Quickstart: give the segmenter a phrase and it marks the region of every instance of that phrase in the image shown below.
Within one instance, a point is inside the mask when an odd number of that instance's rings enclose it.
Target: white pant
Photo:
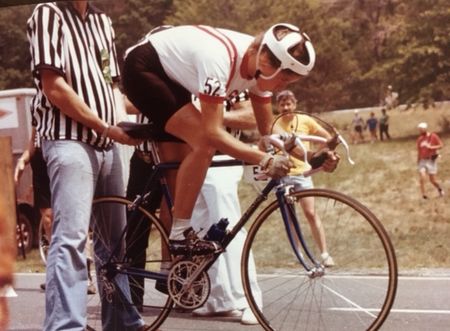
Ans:
[[[228,218],[229,224],[227,229],[231,229],[237,222],[241,216],[241,212],[238,195],[238,184],[242,176],[243,170],[241,166],[235,166],[231,167],[221,167],[209,169],[204,183],[196,203],[191,220],[191,224],[196,231],[201,231],[200,236],[204,235],[211,225],[217,222],[221,218]],[[242,285],[240,267],[241,255],[247,233],[245,229],[241,229],[222,255],[217,260],[211,267],[208,272],[211,282],[211,293],[204,307],[211,312],[229,311],[235,309],[241,310],[249,307],[244,292]],[[262,306],[261,301],[261,293],[256,280],[256,272],[251,277],[252,287],[257,294],[259,305]]]

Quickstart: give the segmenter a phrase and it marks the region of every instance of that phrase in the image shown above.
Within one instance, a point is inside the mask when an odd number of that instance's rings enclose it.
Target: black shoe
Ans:
[[[40,289],[44,291],[45,291],[46,287],[46,285],[47,284],[44,283],[40,284]]]
[[[220,245],[213,241],[204,240],[200,239],[192,228],[188,228],[184,233],[186,239],[182,240],[169,240],[169,249],[171,254],[175,256],[188,256],[207,255],[216,252],[220,249]]]
[[[168,288],[167,285],[167,280],[162,280],[158,279],[157,281],[156,279],[155,288],[156,290],[164,294],[169,294]]]

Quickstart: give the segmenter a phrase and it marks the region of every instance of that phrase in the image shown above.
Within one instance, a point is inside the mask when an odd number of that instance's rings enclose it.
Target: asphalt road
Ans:
[[[418,271],[399,277],[399,285],[396,300],[390,315],[381,329],[387,331],[401,331],[450,330],[450,269],[448,270],[438,270]],[[17,274],[15,288],[17,296],[8,298],[10,309],[10,331],[33,331],[42,330],[44,315],[44,292],[40,290],[39,285],[44,279],[44,274]],[[260,326],[242,326],[238,320],[230,318],[192,318],[190,314],[172,313],[162,327],[162,331],[200,331],[204,330],[225,331],[246,331],[261,330]]]

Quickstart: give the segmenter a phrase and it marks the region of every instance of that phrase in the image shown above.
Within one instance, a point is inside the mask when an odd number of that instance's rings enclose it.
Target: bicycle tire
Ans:
[[[137,280],[122,274],[129,264],[130,255],[124,250],[119,254],[115,254],[112,262],[106,270],[114,273],[120,270],[111,281],[102,276],[101,266],[105,264],[105,258],[100,257],[95,248],[99,241],[108,240],[108,234],[94,230],[94,261],[96,266],[95,281],[97,287],[97,294],[88,296],[87,317],[89,330],[102,330],[101,313],[101,300],[99,292],[105,299],[109,288],[113,292],[114,298],[109,304],[114,311],[113,316],[117,316],[124,311],[138,311],[146,326],[145,331],[156,330],[168,316],[173,305],[172,299],[166,294],[155,289],[156,279],[143,278],[143,285]],[[145,238],[146,245],[145,268],[137,271],[146,271],[159,272],[163,261],[170,262],[171,256],[163,258],[162,249],[168,249],[168,237],[161,222],[158,218],[141,207],[136,208],[133,220],[137,222],[150,222],[150,235]],[[102,215],[105,206],[109,210],[113,210],[112,215],[117,215],[117,212],[123,212],[132,202],[122,197],[108,196],[95,199],[93,203],[91,229],[95,229],[95,218]],[[122,236],[122,247],[126,246],[125,240],[129,244],[143,237],[145,233],[135,231]],[[142,294],[142,303],[133,303],[131,296],[139,292]],[[128,279],[129,285],[125,290],[119,285],[123,278]],[[109,251],[108,257],[113,254]],[[102,286],[102,291],[98,290]]]
[[[39,251],[41,259],[44,265],[46,265],[47,257],[49,246],[49,242],[45,233],[43,224],[42,219],[41,219],[39,223],[38,230],[38,234],[39,244],[38,242],[39,247]]]
[[[325,233],[329,254],[334,258],[335,266],[323,268],[324,274],[315,278],[311,278],[305,268],[300,264],[289,243],[277,201],[272,202],[256,218],[250,229],[245,243],[241,262],[243,286],[251,307],[258,320],[265,330],[335,330],[339,329],[352,330],[377,330],[384,323],[394,302],[397,286],[397,264],[393,246],[386,231],[381,223],[369,209],[354,199],[341,193],[325,189],[312,189],[292,193],[287,198],[295,201],[297,218],[303,214],[297,202],[302,198],[314,197],[315,211],[320,216]],[[320,257],[318,246],[313,240],[308,222],[302,216],[300,224],[307,247],[316,257]],[[256,270],[260,293],[250,285],[250,274]],[[259,307],[260,296],[262,296],[263,307]]]

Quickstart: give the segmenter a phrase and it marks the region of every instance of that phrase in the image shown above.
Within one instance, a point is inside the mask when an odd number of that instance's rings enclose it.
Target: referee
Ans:
[[[115,83],[119,81],[119,72],[112,25],[109,17],[85,1],[46,3],[37,6],[27,24],[27,33],[30,45],[32,75],[37,91],[31,109],[39,135],[42,139],[43,156],[48,166],[54,219],[52,237],[47,263],[46,290],[46,315],[43,329],[47,331],[64,330],[86,330],[87,273],[85,250],[90,219],[92,201],[95,195],[125,195],[120,158],[115,142],[131,145],[138,143],[116,125],[116,113],[124,107],[122,96]],[[140,330],[144,324],[137,311],[115,308],[104,301],[102,312],[103,329]],[[113,223],[107,219],[99,220],[94,226],[95,231],[109,231],[111,243],[96,243],[95,252],[96,256],[117,242],[126,223],[124,211],[122,219],[115,217]],[[126,276],[117,275],[117,283],[124,288],[129,288]],[[121,211],[107,210],[119,216]]]

